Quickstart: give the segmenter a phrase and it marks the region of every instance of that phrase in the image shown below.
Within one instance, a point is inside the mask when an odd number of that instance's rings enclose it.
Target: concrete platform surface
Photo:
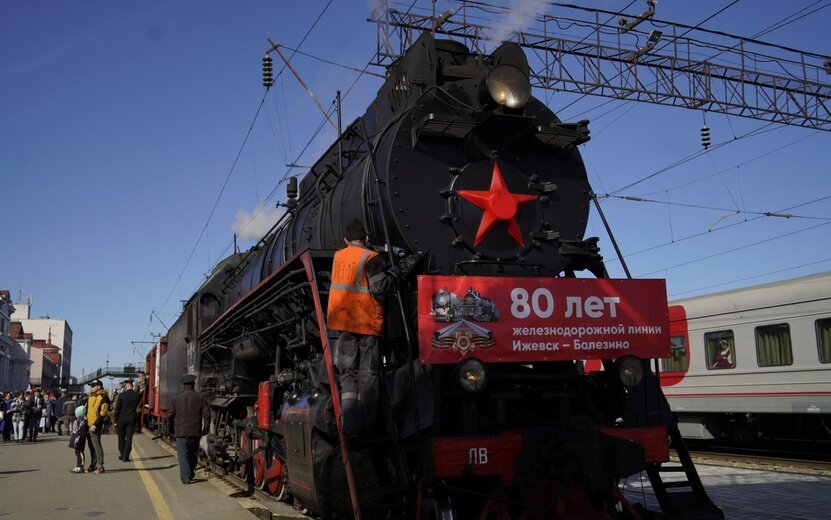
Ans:
[[[73,450],[68,447],[68,438],[46,433],[34,444],[0,443],[0,519],[47,519],[52,520],[92,518],[171,519],[251,520],[255,518],[288,519],[307,518],[284,504],[265,504],[253,498],[243,497],[237,488],[218,477],[199,471],[197,484],[183,485],[179,480],[177,459],[174,450],[147,435],[139,434],[134,437],[132,463],[117,460],[117,440],[114,434],[102,436],[107,470],[102,475],[70,473],[75,461]],[[831,477],[795,474],[698,464],[698,469],[707,492],[729,520],[759,519],[776,520],[812,520],[831,517]],[[644,473],[643,478],[631,477],[624,485],[625,495],[633,502],[644,502],[657,509],[655,498]]]
[[[188,485],[181,484],[175,451],[144,434],[135,434],[133,441],[132,462],[119,461],[116,434],[102,435],[106,472],[102,474],[74,474],[70,471],[75,465],[74,450],[68,447],[68,437],[51,434],[39,435],[37,443],[0,443],[0,520],[15,519],[46,519],[50,520],[91,518],[171,519],[253,520],[260,507],[254,499],[233,496],[240,491],[217,477],[198,471],[196,483]],[[303,518],[286,505],[286,513],[273,518]]]

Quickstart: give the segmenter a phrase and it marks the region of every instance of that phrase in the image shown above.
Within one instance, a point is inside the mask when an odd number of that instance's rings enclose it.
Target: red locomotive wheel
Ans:
[[[285,468],[281,460],[273,453],[268,460],[268,466],[265,473],[266,477],[265,481],[267,490],[279,500],[284,500],[286,493],[286,488],[284,484]]]
[[[259,451],[255,451],[252,458],[253,474],[253,482],[256,487],[260,489],[264,489],[266,478],[265,480],[266,461],[265,452],[262,450]],[[253,451],[264,445],[264,441],[260,439],[253,439]]]
[[[238,457],[240,461],[247,460],[244,462],[240,462],[238,470],[238,476],[243,479],[248,480],[251,469],[251,460],[246,458],[251,454],[251,440],[247,432],[243,429],[238,430],[238,444],[237,448],[238,452]]]

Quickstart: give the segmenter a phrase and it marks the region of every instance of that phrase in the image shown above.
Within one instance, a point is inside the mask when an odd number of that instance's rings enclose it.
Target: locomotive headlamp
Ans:
[[[624,356],[618,359],[615,364],[616,364],[619,379],[624,386],[628,388],[634,388],[639,385],[643,378],[644,374],[643,364],[639,358],[630,355],[628,356]]]
[[[491,98],[497,103],[513,109],[521,109],[529,102],[531,95],[531,87],[529,78],[516,67],[505,64],[500,64],[492,69],[488,74],[486,80],[486,87]]]
[[[471,394],[476,394],[482,391],[485,387],[488,380],[486,367],[481,361],[475,358],[467,358],[457,364],[456,371],[457,381],[462,390]]]

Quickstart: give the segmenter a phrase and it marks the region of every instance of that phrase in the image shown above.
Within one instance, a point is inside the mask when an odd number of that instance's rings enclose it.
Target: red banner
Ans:
[[[637,279],[516,278],[472,276],[418,276],[419,299],[418,319],[421,362],[427,364],[454,363],[465,357],[475,357],[486,362],[522,362],[614,358],[629,354],[645,358],[659,358],[669,355],[669,327],[665,281],[656,279]]]

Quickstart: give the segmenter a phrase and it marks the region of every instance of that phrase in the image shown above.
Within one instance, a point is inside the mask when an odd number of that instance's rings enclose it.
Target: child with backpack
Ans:
[[[70,434],[69,447],[74,449],[76,458],[76,466],[70,471],[77,474],[84,473],[85,454],[84,453],[87,431],[86,410],[84,404],[76,408],[74,412],[75,418],[70,427]]]

